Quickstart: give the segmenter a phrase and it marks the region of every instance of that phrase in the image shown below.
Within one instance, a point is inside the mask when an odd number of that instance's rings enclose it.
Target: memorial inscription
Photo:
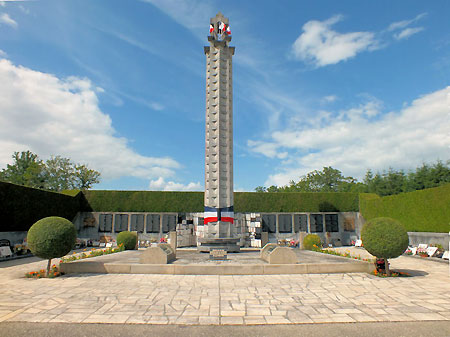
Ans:
[[[223,249],[213,249],[211,250],[210,251],[210,259],[213,260],[227,260],[227,251]]]

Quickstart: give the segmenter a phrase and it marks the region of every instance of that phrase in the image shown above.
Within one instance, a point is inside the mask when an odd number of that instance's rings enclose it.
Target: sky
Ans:
[[[209,19],[220,11],[229,18],[232,35],[231,45],[237,47],[233,59],[234,191],[252,191],[258,186],[285,185],[309,172],[328,166],[338,169],[346,176],[362,179],[368,169],[381,172],[390,168],[413,170],[421,164],[450,160],[450,2],[446,0],[424,1],[333,1],[292,1],[104,0],[37,0],[33,1],[0,1],[0,169],[11,163],[13,152],[31,150],[44,160],[59,154],[101,172],[101,182],[94,189],[203,191],[204,186],[205,108],[206,58],[202,47],[208,45]]]

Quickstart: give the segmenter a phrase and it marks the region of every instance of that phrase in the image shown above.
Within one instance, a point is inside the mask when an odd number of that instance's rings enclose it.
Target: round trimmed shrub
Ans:
[[[407,249],[409,242],[407,231],[400,222],[394,219],[385,217],[370,219],[363,227],[361,234],[361,238],[365,249],[371,254],[377,257],[386,259],[400,256]]]
[[[38,221],[30,227],[27,236],[28,247],[34,255],[48,260],[47,273],[47,277],[50,270],[51,260],[53,258],[58,258],[64,256],[72,250],[76,242],[77,232],[75,227],[71,221],[61,217],[47,217]]]
[[[385,266],[386,274],[389,275],[389,265],[386,260],[390,258],[395,258],[403,254],[403,252],[407,249],[409,242],[407,231],[400,222],[394,219],[385,217],[371,219],[364,224],[361,234],[361,238],[365,249],[371,254],[378,258],[383,258],[385,261]]]
[[[322,244],[321,239],[317,234],[308,234],[303,240],[303,249],[309,250],[313,250],[315,245],[320,248],[321,248]]]
[[[137,241],[137,237],[136,233],[128,231],[122,231],[124,232],[120,232],[117,236],[117,243],[118,245],[123,244],[125,250],[134,250],[136,246]]]
[[[28,246],[32,253],[36,256],[46,259],[58,258],[64,256],[72,250],[76,242],[77,233],[75,227],[71,221],[61,217],[46,217],[33,224],[29,230],[27,236],[27,240]]]

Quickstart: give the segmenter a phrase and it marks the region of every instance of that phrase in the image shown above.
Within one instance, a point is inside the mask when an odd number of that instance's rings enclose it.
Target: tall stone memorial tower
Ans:
[[[204,203],[205,207],[204,220],[204,238],[199,239],[198,251],[209,251],[213,249],[223,249],[229,252],[238,252],[240,248],[238,242],[237,229],[234,223],[233,172],[233,108],[232,85],[232,57],[236,48],[228,46],[231,40],[231,33],[228,20],[220,12],[210,20],[210,36],[208,36],[209,46],[203,47],[206,55],[206,110],[205,155],[205,186]]]

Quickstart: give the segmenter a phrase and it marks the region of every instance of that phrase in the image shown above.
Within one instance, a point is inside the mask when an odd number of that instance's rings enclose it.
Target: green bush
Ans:
[[[438,232],[445,233],[449,232],[450,214],[450,184],[439,187],[395,195],[383,197],[371,194],[360,194],[360,211],[364,218],[368,220],[379,217],[389,217],[400,221],[405,227],[407,231],[414,232]]]
[[[387,259],[398,257],[407,249],[409,242],[407,231],[400,222],[394,219],[385,217],[370,219],[363,227],[361,234],[361,238],[365,249],[371,254],[378,258],[383,258],[385,261],[386,271],[389,275]]]
[[[124,231],[120,232],[117,236],[117,244],[119,245],[123,244],[125,250],[134,250],[136,246],[137,240],[137,232]]]
[[[61,257],[65,255],[71,251],[75,245],[77,234],[75,226],[69,220],[59,217],[46,217],[33,224],[29,230],[27,236],[28,247],[35,256],[49,260],[48,264],[47,273],[50,269],[51,259]]]
[[[321,238],[316,234],[308,234],[303,240],[303,249],[309,250],[313,250],[315,248],[314,245],[320,248],[322,247],[322,245]]]
[[[89,190],[82,192],[86,198],[93,211],[104,212],[204,212],[204,192],[177,192],[155,191],[111,191]],[[326,193],[318,192],[304,193],[294,192],[286,193],[280,192],[276,193],[234,192],[234,212],[333,212],[338,211],[345,212],[358,211],[359,199],[359,193]]]

